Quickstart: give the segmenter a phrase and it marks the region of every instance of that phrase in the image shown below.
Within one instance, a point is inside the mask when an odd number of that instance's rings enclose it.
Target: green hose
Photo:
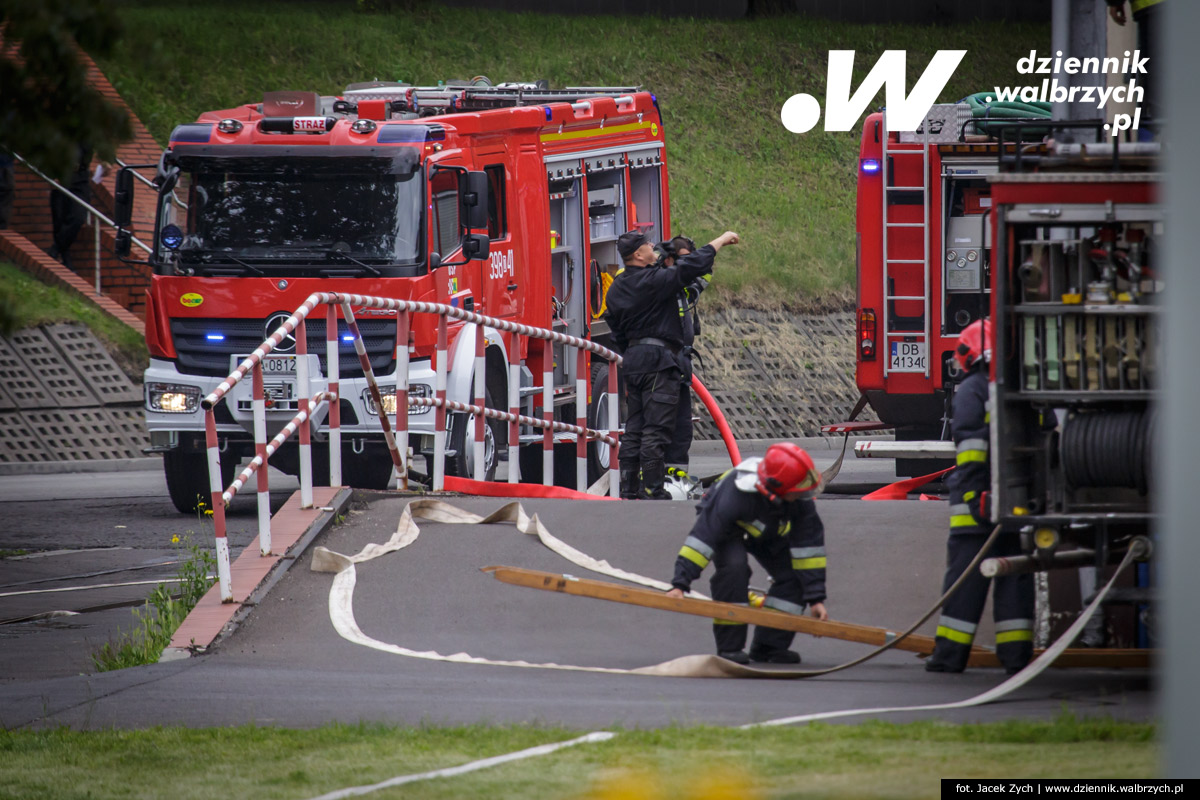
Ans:
[[[999,101],[995,99],[995,92],[984,91],[970,95],[963,100],[971,107],[976,131],[989,135],[996,135],[1004,121],[1018,119],[1050,119],[1052,112],[1050,103],[1037,101]],[[1022,133],[1038,137],[1045,136],[1049,129],[1027,129]],[[991,124],[988,120],[996,121]]]

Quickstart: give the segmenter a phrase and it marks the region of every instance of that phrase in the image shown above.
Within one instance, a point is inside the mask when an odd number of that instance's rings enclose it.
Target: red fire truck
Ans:
[[[606,325],[596,318],[601,271],[617,269],[616,237],[638,227],[654,241],[668,237],[670,228],[665,138],[656,97],[638,87],[588,87],[551,90],[544,82],[493,84],[481,78],[426,87],[397,83],[354,84],[337,98],[302,92],[269,92],[261,102],[208,113],[175,129],[157,170],[159,196],[146,324],[151,363],[145,374],[147,422],[154,448],[162,452],[170,495],[180,511],[193,511],[198,494],[207,496],[202,399],[313,291],[335,291],[441,303],[605,343]],[[349,486],[384,487],[393,469],[373,406],[347,331],[339,331],[345,349],[340,390],[344,477]],[[433,395],[436,324],[417,320],[410,343],[398,342],[395,314],[355,308],[372,367],[393,413],[397,345],[410,347],[410,396]],[[569,413],[574,403],[577,364],[556,349],[544,355],[521,337],[521,414],[540,417],[541,395],[533,385],[544,358],[553,358],[554,405]],[[253,455],[251,399],[241,384],[216,412],[227,484],[240,457]],[[265,363],[269,410],[280,426],[297,411],[295,342],[284,342]],[[452,326],[447,400],[472,402],[474,327]],[[509,334],[486,329],[486,405],[507,411]],[[472,475],[471,420],[450,414],[446,474]],[[408,409],[416,453],[431,453],[434,413],[416,404]],[[484,473],[491,477],[507,446],[507,425],[487,421]],[[118,181],[118,221],[127,220],[133,176],[125,172]],[[309,354],[324,353],[324,320],[308,320]],[[521,459],[523,480],[541,481],[541,450]],[[272,464],[296,473],[298,458],[294,445],[273,457]],[[607,420],[606,394],[594,391],[589,423]],[[607,446],[592,446],[591,479],[607,467]],[[325,377],[325,355],[308,355],[318,390]],[[574,467],[563,457],[557,482],[574,485]],[[607,365],[592,365],[591,386],[606,386]],[[186,214],[179,217],[172,196],[186,187]],[[522,442],[541,442],[542,433],[522,429]],[[314,440],[321,441],[321,419],[314,419]]]
[[[856,267],[857,275],[857,386],[883,423],[895,427],[898,442],[947,439],[946,415],[955,367],[951,354],[962,329],[985,314],[990,302],[991,236],[989,175],[996,173],[995,144],[966,142],[962,129],[971,117],[966,104],[935,105],[923,126],[914,133],[888,132],[883,112],[867,116],[861,137],[857,179]],[[897,472],[902,475],[926,474],[937,469],[929,459],[898,459]]]

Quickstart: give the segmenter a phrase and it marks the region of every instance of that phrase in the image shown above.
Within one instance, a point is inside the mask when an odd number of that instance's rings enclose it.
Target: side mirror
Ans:
[[[160,194],[164,195],[172,192],[176,185],[181,174],[181,170],[176,166],[169,169],[161,177],[161,181],[159,185]]]
[[[442,263],[442,259],[440,253],[436,252],[432,252],[429,257],[429,269],[434,270],[440,267]]]
[[[128,230],[119,230],[116,234],[114,242],[114,252],[117,257],[127,257],[131,251],[132,235]]]
[[[463,237],[462,244],[462,251],[465,258],[469,260],[486,260],[489,256],[489,250],[490,240],[486,234],[468,234]]]
[[[115,185],[114,204],[114,220],[116,225],[121,228],[127,228],[131,225],[134,191],[134,177],[130,167],[125,167],[118,172]]]
[[[488,227],[489,184],[487,175],[485,171],[467,171],[460,178],[461,206],[461,217],[464,227],[474,230]]]

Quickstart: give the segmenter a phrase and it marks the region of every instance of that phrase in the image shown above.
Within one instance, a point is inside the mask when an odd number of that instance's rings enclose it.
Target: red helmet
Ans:
[[[965,371],[969,369],[981,360],[990,362],[993,342],[993,335],[990,320],[975,320],[960,332],[954,357],[960,368]]]
[[[815,497],[820,490],[822,482],[821,474],[817,471],[809,454],[794,443],[785,442],[771,445],[758,465],[756,489],[772,501],[779,499],[790,501]]]

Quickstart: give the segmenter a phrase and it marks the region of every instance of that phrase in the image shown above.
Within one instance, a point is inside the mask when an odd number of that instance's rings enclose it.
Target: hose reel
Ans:
[[[1148,411],[1131,412],[1079,412],[1071,414],[1064,424],[1060,442],[1060,458],[1067,481],[1073,488],[1097,488],[1114,487],[1133,488],[1144,494],[1148,491],[1153,456],[1151,442],[1155,414]]]

